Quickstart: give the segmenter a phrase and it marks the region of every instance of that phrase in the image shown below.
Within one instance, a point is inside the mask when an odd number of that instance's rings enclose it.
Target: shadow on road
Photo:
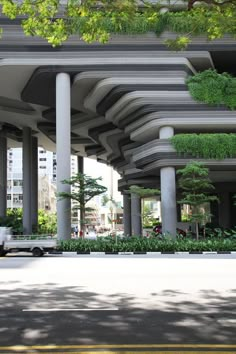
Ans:
[[[65,344],[93,344],[146,343],[216,343],[231,344],[235,343],[236,323],[236,289],[229,290],[227,298],[223,298],[217,291],[201,291],[199,295],[199,303],[188,301],[178,301],[178,297],[181,293],[177,291],[169,290],[151,294],[156,303],[161,299],[163,306],[159,309],[149,310],[134,308],[132,304],[135,298],[121,293],[115,293],[102,298],[101,294],[86,291],[81,287],[60,287],[54,283],[48,283],[42,286],[35,284],[29,287],[23,286],[18,282],[9,290],[0,290],[0,345]],[[38,311],[23,312],[24,309],[33,309]],[[41,311],[54,308],[53,312]],[[56,311],[56,309],[68,309],[68,311]],[[118,310],[108,309],[115,306]],[[72,309],[81,309],[81,311],[72,311]],[[170,297],[175,300],[170,302]],[[98,310],[87,311],[95,308]]]

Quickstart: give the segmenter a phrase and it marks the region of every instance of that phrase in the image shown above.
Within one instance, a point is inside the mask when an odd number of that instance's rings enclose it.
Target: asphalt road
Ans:
[[[195,353],[199,350],[203,353],[211,353],[215,350],[219,353],[236,353],[236,255],[139,256],[104,256],[48,255],[41,258],[11,256],[0,259],[0,353],[70,353],[95,353],[98,349],[103,353],[117,352],[132,353],[137,350],[141,353]]]

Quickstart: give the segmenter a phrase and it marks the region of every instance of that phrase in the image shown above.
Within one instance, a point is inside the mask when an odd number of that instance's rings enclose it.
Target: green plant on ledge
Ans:
[[[236,134],[232,133],[228,134],[224,133],[213,134],[207,133],[208,134],[201,133],[203,134],[178,134],[169,139],[171,143],[175,149],[179,154],[187,154],[193,157],[211,159],[217,159],[221,160],[227,158],[236,158]]]
[[[202,72],[198,73],[194,76],[188,78],[187,83],[190,94],[194,100],[204,103],[212,105],[224,105],[228,108],[232,110],[236,109],[236,79],[231,76],[227,73],[218,74],[216,70],[209,69]]]
[[[189,44],[194,36],[201,34],[210,40],[221,38],[226,34],[235,37],[236,31],[235,25],[236,9],[235,1],[225,0],[218,1],[214,0],[188,0],[181,3],[181,5],[171,1],[133,0],[64,0],[63,2],[58,0],[0,0],[0,11],[3,16],[13,20],[18,20],[26,36],[37,36],[45,39],[53,46],[59,46],[69,39],[70,35],[77,35],[78,39],[82,38],[84,41],[89,43],[98,41],[102,43],[106,43],[111,38],[112,34],[132,33],[136,34],[154,32],[159,36],[165,30],[174,32],[175,36],[165,42],[169,48],[176,50],[181,50],[186,48]],[[0,27],[0,36],[3,29]]]

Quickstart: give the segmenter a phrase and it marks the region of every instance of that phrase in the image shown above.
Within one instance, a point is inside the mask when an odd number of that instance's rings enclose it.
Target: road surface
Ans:
[[[102,353],[158,353],[207,353],[236,353],[236,255],[201,255],[117,256],[81,256],[64,254],[66,255],[47,255],[41,258],[35,258],[31,256],[10,256],[0,259],[0,353],[94,353],[98,350]]]

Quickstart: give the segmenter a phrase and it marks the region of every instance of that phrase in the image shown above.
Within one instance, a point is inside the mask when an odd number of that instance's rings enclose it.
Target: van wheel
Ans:
[[[35,257],[39,257],[43,255],[43,251],[39,248],[34,248],[32,251],[32,255]]]
[[[4,257],[7,253],[8,252],[4,250],[2,245],[1,247],[0,245],[0,257]]]

